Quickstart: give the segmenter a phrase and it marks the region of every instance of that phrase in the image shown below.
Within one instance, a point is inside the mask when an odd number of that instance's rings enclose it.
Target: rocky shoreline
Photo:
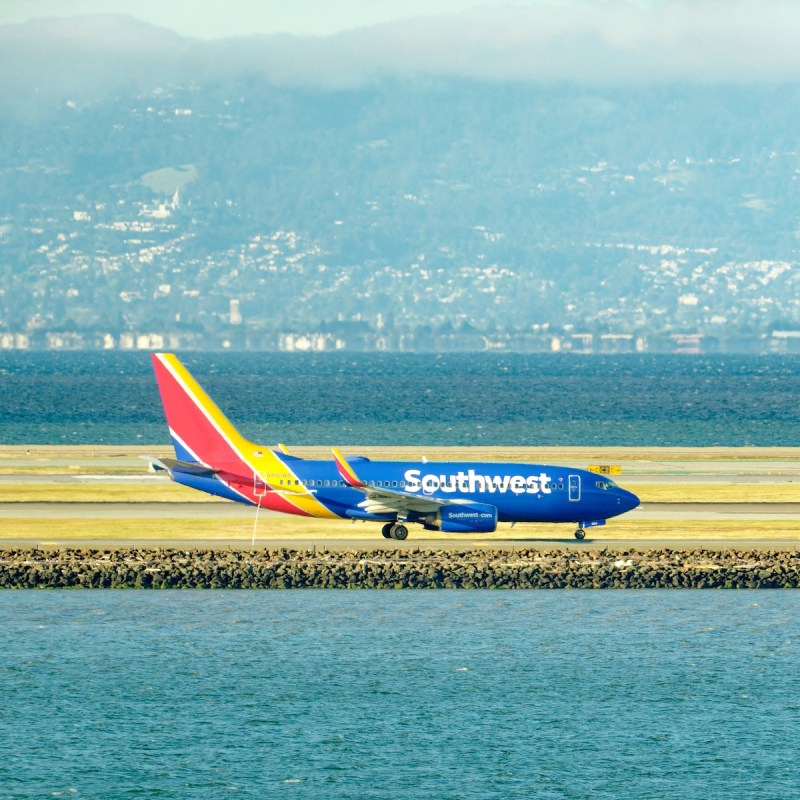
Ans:
[[[699,588],[800,588],[800,551],[718,550],[549,550],[521,549],[513,551],[355,550],[191,550],[140,548],[105,550],[75,549],[19,549],[0,550],[0,588],[263,588],[267,589],[312,588],[392,589],[401,588],[549,589]]]

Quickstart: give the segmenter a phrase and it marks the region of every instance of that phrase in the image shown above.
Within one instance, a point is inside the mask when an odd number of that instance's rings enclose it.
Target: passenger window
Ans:
[[[398,483],[397,481],[393,481],[392,484],[392,485],[395,489],[398,485]]]

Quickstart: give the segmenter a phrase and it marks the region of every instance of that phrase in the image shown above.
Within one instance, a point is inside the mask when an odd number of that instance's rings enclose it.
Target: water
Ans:
[[[796,747],[800,734],[800,637],[796,634],[800,594],[792,592],[344,592],[299,590],[291,592],[6,592],[0,599],[0,797],[168,798],[569,798],[727,800],[793,797],[800,783]],[[490,445],[800,445],[800,358],[634,356],[593,358],[570,356],[189,354],[183,359],[242,432],[263,443]],[[167,443],[167,434],[147,354],[137,353],[0,353],[0,444]]]
[[[182,359],[233,422],[249,437],[264,444],[393,445],[800,446],[800,356],[615,356],[460,354],[436,355],[384,354],[190,354]],[[6,353],[0,353],[0,444],[163,444],[169,441],[147,353]]]
[[[4,798],[76,797],[287,798],[569,798],[725,800],[795,797],[800,781],[797,743],[800,732],[800,638],[797,627],[800,594],[793,592],[519,592],[227,591],[109,592],[17,591],[0,596],[0,795]]]

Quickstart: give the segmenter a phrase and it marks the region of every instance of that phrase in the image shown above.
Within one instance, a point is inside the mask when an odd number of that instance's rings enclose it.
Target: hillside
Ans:
[[[127,85],[79,83],[72,98],[66,79],[37,105],[14,101],[3,108],[0,130],[0,331],[41,342],[46,331],[68,334],[61,342],[119,343],[121,333],[173,333],[198,346],[276,346],[282,334],[320,334],[330,344],[425,348],[432,338],[462,338],[468,347],[526,335],[549,347],[552,335],[620,333],[651,344],[672,334],[698,334],[736,349],[773,332],[800,327],[797,257],[800,84],[659,84],[603,87],[437,76],[393,76],[341,86],[283,85],[257,73],[186,77],[184,68],[160,83],[148,69]]]

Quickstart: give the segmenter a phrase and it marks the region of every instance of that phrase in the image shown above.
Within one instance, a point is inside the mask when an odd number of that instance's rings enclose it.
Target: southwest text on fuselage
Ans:
[[[472,494],[477,492],[527,494],[551,494],[551,477],[543,472],[535,476],[509,475],[482,475],[471,469],[453,474],[423,474],[418,468],[405,471],[405,489],[408,493],[421,491],[426,494],[437,492],[451,493],[458,492]]]

